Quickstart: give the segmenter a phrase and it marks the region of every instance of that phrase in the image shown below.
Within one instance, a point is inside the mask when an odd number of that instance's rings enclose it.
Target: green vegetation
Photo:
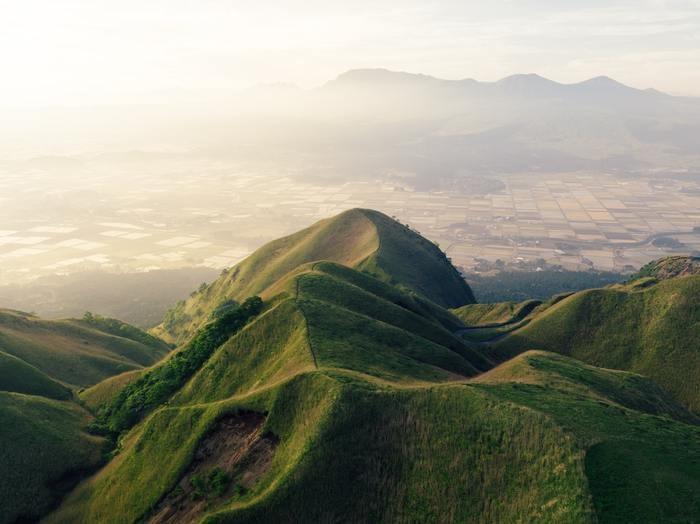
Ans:
[[[455,317],[373,278],[343,266],[326,262],[304,266],[280,282],[267,308],[216,350],[165,406],[157,409],[125,435],[120,453],[101,472],[75,490],[48,522],[98,521],[102,522],[135,521],[153,515],[169,492],[173,494],[216,422],[235,413],[258,412],[265,420],[256,435],[274,435],[279,444],[263,460],[241,441],[242,469],[228,470],[223,462],[195,475],[193,490],[208,503],[198,516],[206,523],[344,520],[382,522],[408,521],[503,522],[614,522],[616,518],[645,521],[646,505],[634,506],[641,492],[674,521],[687,521],[699,505],[694,489],[700,479],[698,419],[647,378],[635,374],[601,369],[553,354],[531,351],[479,376],[477,365],[491,366],[475,349],[455,339],[447,327],[460,323]],[[618,477],[633,473],[619,507],[610,508],[612,499],[600,494],[608,474]],[[215,490],[208,475],[221,467],[223,484],[238,488]],[[671,488],[651,493],[660,479],[667,479]],[[543,306],[552,307],[567,301],[556,299]],[[606,462],[595,458],[604,449]],[[642,466],[656,472],[643,476]]]
[[[55,380],[71,386],[83,387],[92,385],[107,377],[153,364],[168,353],[170,347],[137,329],[109,319],[100,319],[95,326],[83,321],[68,320],[56,321],[47,321],[26,313],[0,309],[0,351],[17,357]],[[107,325],[118,326],[122,334],[116,335],[105,331]]]
[[[107,445],[103,438],[88,435],[84,430],[91,421],[91,415],[75,402],[71,386],[89,385],[124,369],[138,370],[167,353],[169,348],[163,343],[141,331],[114,320],[91,316],[81,321],[46,321],[29,314],[14,311],[0,310],[0,472],[0,522],[14,522],[35,521],[57,503],[77,482],[100,464]]]
[[[250,297],[238,308],[228,311],[219,318],[206,326],[183,348],[162,364],[152,369],[124,387],[113,401],[99,410],[97,419],[92,427],[97,432],[119,433],[131,427],[156,407],[162,404],[182,386],[206,361],[217,347],[221,346],[230,337],[262,310],[262,300],[258,297]]]
[[[467,274],[466,279],[479,302],[492,303],[509,301],[520,302],[532,299],[545,300],[554,295],[575,292],[587,289],[603,287],[621,282],[625,279],[624,275],[612,272],[586,271],[572,271],[559,268],[554,269],[546,268],[540,271],[530,270],[504,270],[485,275],[479,274]]]
[[[135,327],[116,319],[104,317],[90,312],[86,312],[81,320],[85,324],[100,331],[124,338],[133,340],[156,350],[167,350],[167,346],[159,339]]]
[[[697,298],[700,294],[700,275],[664,280],[653,285],[640,287],[633,283],[628,286],[580,292],[558,302],[506,338],[495,343],[491,352],[496,359],[504,360],[528,349],[538,348],[565,354],[597,366],[632,371],[646,375],[673,394],[675,398],[694,411],[700,411],[700,390],[697,379],[700,372],[700,348],[697,343],[700,320],[700,309],[697,304]]]
[[[126,440],[123,451],[109,466],[74,492],[50,522],[69,522],[82,519],[104,522],[133,521],[147,515],[176,483],[215,421],[240,409],[268,413],[262,431],[278,435],[280,442],[269,464],[251,486],[210,507],[206,522],[332,521],[342,519],[378,522],[415,521],[495,522],[536,521],[549,522],[614,522],[622,513],[627,521],[661,521],[659,510],[673,522],[690,521],[700,502],[695,488],[700,480],[700,428],[669,417],[693,417],[645,379],[631,374],[597,369],[566,358],[541,352],[519,356],[506,372],[497,368],[474,383],[408,387],[376,381],[360,374],[330,369],[305,372],[269,387],[203,403],[195,396],[183,404],[156,411]],[[619,507],[609,508],[610,497],[597,495],[607,477],[595,468],[603,464],[615,478],[633,472]],[[630,468],[629,457],[643,462],[653,474]],[[646,514],[649,502],[633,506],[644,495],[661,508]],[[664,478],[671,485],[657,494],[650,491]],[[591,462],[601,448],[609,451],[608,460]],[[211,484],[203,481],[202,496],[211,500]],[[624,397],[606,396],[619,390],[625,391]]]
[[[696,347],[700,277],[649,281],[536,301],[443,309],[467,294],[468,287],[453,287],[454,270],[437,248],[399,224],[371,211],[355,210],[268,245],[175,308],[161,328],[185,343],[157,365],[116,376],[81,393],[82,401],[99,415],[92,427],[120,440],[107,465],[79,484],[45,520],[49,523],[171,521],[217,523],[302,522],[693,522],[700,513],[700,419],[691,410],[697,389]],[[482,327],[480,336],[508,335],[490,343],[472,343],[459,337],[466,325]],[[65,403],[85,417],[68,425],[71,432],[89,422],[89,416],[74,405]],[[559,354],[525,349],[550,347],[584,359],[587,363]],[[645,375],[593,366],[633,368]],[[237,305],[252,289],[266,300],[254,296]],[[405,263],[406,253],[415,253],[415,265]]]
[[[80,430],[88,421],[88,414],[76,405],[31,395],[0,392],[0,494],[0,523],[12,523],[18,521],[35,521],[55,504],[60,496],[70,489],[80,477],[80,473],[94,468],[101,462],[103,439],[85,434]]]
[[[451,311],[468,326],[493,327],[520,321],[532,312],[536,307],[541,305],[541,301],[537,300],[528,300],[520,303],[514,302],[506,302],[483,304],[471,304],[463,306]]]
[[[93,413],[97,411],[99,407],[112,402],[116,397],[126,386],[140,377],[146,372],[148,368],[143,368],[122,373],[108,378],[86,389],[80,391],[78,395],[81,403]]]
[[[304,230],[265,245],[236,266],[224,272],[220,278],[205,288],[201,289],[169,311],[163,323],[152,332],[168,342],[184,342],[205,322],[212,317],[214,310],[227,300],[239,301],[251,295],[260,295],[267,299],[275,294],[271,291],[280,281],[303,265],[323,260],[358,269],[407,292],[415,293],[443,307],[457,307],[474,301],[470,288],[438,247],[411,230],[380,213],[370,210],[354,209],[319,222]],[[411,264],[405,263],[405,257],[410,252]]]
[[[659,280],[664,280],[681,276],[700,275],[700,257],[673,256],[660,259],[649,263],[640,269],[640,271],[631,277],[630,282],[637,280],[647,278],[653,278]]]
[[[72,394],[69,389],[32,366],[13,356],[0,351],[0,391],[4,391],[22,393],[32,395],[37,395],[58,400],[66,400],[71,398]]]
[[[223,495],[228,488],[231,482],[230,476],[220,468],[213,468],[209,473],[196,474],[190,479],[193,490],[193,496],[196,498],[217,498]]]
[[[585,471],[598,521],[604,523],[629,522],[693,522],[700,513],[700,428],[692,417],[649,381],[631,374],[593,368],[573,360],[539,354],[518,357],[527,360],[533,359],[540,380],[506,381],[500,376],[491,381],[485,376],[480,379],[482,386],[489,394],[545,413],[576,440],[577,446],[586,450]],[[679,416],[695,423],[689,424],[673,420],[670,416]],[[582,382],[591,385],[589,394],[583,394]],[[510,361],[503,366],[514,367]]]
[[[373,223],[378,240],[378,249],[358,265],[358,269],[365,271],[379,279],[403,289],[415,292],[444,307],[458,307],[475,301],[472,291],[444,253],[434,244],[405,226],[376,211],[370,210],[356,210],[350,212],[361,212]],[[411,261],[406,263],[406,253],[410,253]]]

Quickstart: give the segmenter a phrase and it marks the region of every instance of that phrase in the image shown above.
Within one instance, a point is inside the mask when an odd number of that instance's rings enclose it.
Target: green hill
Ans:
[[[505,360],[525,350],[536,348],[562,353],[597,366],[632,371],[646,375],[673,394],[675,398],[694,411],[700,412],[700,345],[700,276],[691,275],[662,280],[636,279],[627,285],[580,292],[568,297],[542,312],[521,328],[494,344],[491,354],[498,360]]]
[[[13,356],[0,351],[0,391],[21,393],[42,396],[58,400],[66,400],[72,398],[72,393],[69,389],[32,366],[21,360]]]
[[[219,333],[239,307],[232,303],[216,315],[170,358],[135,380],[97,412],[101,427],[121,432],[116,455],[101,471],[77,487],[46,522],[340,522],[689,522],[700,512],[700,427],[697,418],[652,381],[637,374],[598,368],[551,352],[526,352],[495,368],[478,345],[470,345],[452,334],[465,326],[456,316],[420,295],[337,262],[316,262],[299,265],[264,290],[265,303],[221,344],[209,333]],[[170,377],[180,362],[196,362],[196,369],[166,397],[153,394],[161,391],[158,377]],[[125,425],[119,414],[141,398],[157,398],[140,417]],[[215,340],[213,350],[200,360],[202,340]],[[541,315],[570,299],[550,303]]]
[[[265,295],[265,291],[291,272],[304,264],[324,260],[334,262],[360,270],[408,292],[419,294],[442,307],[457,307],[474,301],[470,288],[438,247],[403,225],[376,211],[360,209],[352,209],[332,218],[323,220],[304,230],[265,245],[236,266],[224,272],[218,280],[197,292],[170,311],[162,325],[153,332],[165,340],[182,342],[209,318],[215,310],[230,301],[240,301],[251,295]]]
[[[93,321],[75,320],[47,321],[26,313],[0,309],[0,351],[18,358],[52,378],[69,385],[79,387],[92,385],[112,375],[150,365],[164,356],[170,350],[166,344],[143,332],[120,322],[93,316]]]
[[[74,401],[74,388],[93,384],[123,370],[139,370],[164,356],[170,350],[167,345],[142,331],[115,320],[89,315],[81,320],[46,321],[32,315],[15,311],[0,310],[0,473],[0,522],[33,522],[57,504],[61,496],[101,463],[106,443],[104,439],[85,432],[93,417]]]
[[[200,374],[207,375],[128,433],[118,457],[74,492],[48,522],[131,522],[143,519],[158,522],[329,522],[333,521],[382,522],[410,521],[499,522],[531,521],[554,522],[689,522],[700,509],[700,431],[695,418],[647,380],[635,375],[599,369],[562,357],[539,353],[523,355],[504,372],[498,368],[474,381],[405,383],[379,380],[365,374],[313,365],[313,359],[298,357],[295,371],[286,373],[274,364],[280,348],[261,353],[262,347],[244,361],[241,349],[257,337],[250,330],[272,330],[278,323],[263,315],[219,350]],[[229,358],[228,375],[219,375],[223,360]],[[264,379],[255,384],[250,375]],[[290,356],[293,346],[281,352]]]
[[[699,276],[662,279],[646,276],[627,285],[518,304],[472,305],[469,290],[436,247],[381,214],[355,209],[264,247],[176,309],[160,329],[183,342],[161,360],[139,363],[81,392],[80,398],[95,418],[74,403],[15,393],[0,393],[0,426],[5,464],[14,474],[0,489],[0,503],[12,509],[7,520],[40,518],[49,523],[98,522],[102,523],[421,522],[693,522],[700,513],[700,422],[692,401],[698,373],[693,361]],[[157,352],[161,343],[126,325],[97,317],[37,327],[38,318],[13,313],[12,321],[35,334],[42,329],[118,339],[123,359],[128,347]],[[7,363],[49,391],[39,378],[50,374],[37,366],[27,369],[8,356]],[[99,464],[103,445],[111,458],[88,478],[83,475]],[[475,335],[466,340],[460,334],[477,330],[500,337],[494,341]],[[81,477],[80,481],[52,512],[49,507]],[[543,350],[565,348],[577,359]]]
[[[85,473],[96,468],[102,460],[103,439],[84,433],[81,429],[89,422],[89,414],[75,404],[32,395],[4,392],[0,392],[0,504],[0,523],[35,522],[59,501],[59,497],[74,486]]]
[[[112,376],[94,385],[79,392],[79,398],[82,404],[88,409],[95,412],[100,406],[112,401],[127,385],[136,380],[144,374],[148,368],[140,368]]]
[[[531,313],[534,309],[542,304],[540,300],[529,300],[522,302],[507,302],[476,304],[469,304],[453,310],[452,312],[468,326],[479,327],[496,327],[511,323],[517,322],[521,320]]]

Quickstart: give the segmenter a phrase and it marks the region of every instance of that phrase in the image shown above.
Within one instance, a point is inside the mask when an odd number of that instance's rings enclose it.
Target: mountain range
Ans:
[[[469,288],[439,248],[404,225],[375,211],[356,208],[265,246],[172,309],[162,324],[148,334],[121,322],[90,314],[81,320],[45,321],[24,313],[5,311],[0,314],[0,480],[1,522],[210,522],[693,522],[700,513],[700,410],[698,349],[700,261],[681,256],[651,264],[624,284],[524,303],[476,304]]]
[[[270,167],[307,180],[336,182],[352,178],[383,179],[420,189],[445,190],[493,191],[503,186],[497,177],[526,173],[532,174],[591,171],[652,176],[668,175],[697,177],[700,172],[700,98],[674,96],[651,89],[636,89],[604,76],[566,85],[534,74],[517,74],[491,83],[471,79],[445,80],[423,75],[376,69],[351,70],[313,90],[284,85],[260,86],[240,92],[187,94],[187,99],[138,108],[85,108],[77,115],[64,108],[54,118],[62,123],[64,139],[75,149],[78,143],[93,154],[75,158],[53,157],[34,159],[25,168],[48,167],[58,173],[75,168],[75,162],[87,162],[93,167],[123,161],[127,164],[159,157],[176,159],[191,155],[244,165],[266,173]]]
[[[371,176],[388,176],[420,188],[449,189],[466,187],[465,182],[485,177],[527,172],[542,173],[601,169],[620,173],[697,172],[700,167],[700,99],[674,96],[651,89],[637,89],[603,76],[572,84],[561,84],[534,74],[513,75],[493,83],[473,80],[444,80],[428,76],[377,69],[351,70],[313,90],[258,88],[231,99],[226,104],[242,121],[258,130],[255,140],[241,138],[234,125],[224,141],[244,146],[236,154],[250,152],[253,159],[262,146],[295,166],[294,155],[301,154],[306,162],[298,166],[300,173],[319,179],[362,173]]]

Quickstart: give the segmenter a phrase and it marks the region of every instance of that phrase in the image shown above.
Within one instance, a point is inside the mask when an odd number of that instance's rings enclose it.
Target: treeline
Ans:
[[[186,346],[160,365],[152,369],[122,390],[113,401],[99,410],[96,420],[91,426],[92,432],[115,436],[139,422],[142,418],[169,399],[208,359],[214,351],[247,324],[249,320],[259,314],[263,306],[262,300],[258,296],[247,299],[239,306],[230,308],[218,318],[201,329]]]
[[[502,271],[495,274],[486,276],[468,273],[465,277],[479,302],[484,303],[511,301],[519,302],[530,299],[546,300],[554,295],[578,291],[585,289],[597,288],[624,281],[627,277],[619,273],[598,271],[572,271],[561,269],[543,269],[539,271]]]

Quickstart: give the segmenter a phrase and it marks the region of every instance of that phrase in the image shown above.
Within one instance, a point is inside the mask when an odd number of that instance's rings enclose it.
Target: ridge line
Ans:
[[[301,313],[304,319],[306,334],[307,341],[314,365],[316,369],[319,369],[315,352],[311,340],[309,327],[308,320],[307,316],[304,310],[299,301],[299,288],[300,284],[301,276],[296,279],[296,286],[295,303],[298,309]]]

